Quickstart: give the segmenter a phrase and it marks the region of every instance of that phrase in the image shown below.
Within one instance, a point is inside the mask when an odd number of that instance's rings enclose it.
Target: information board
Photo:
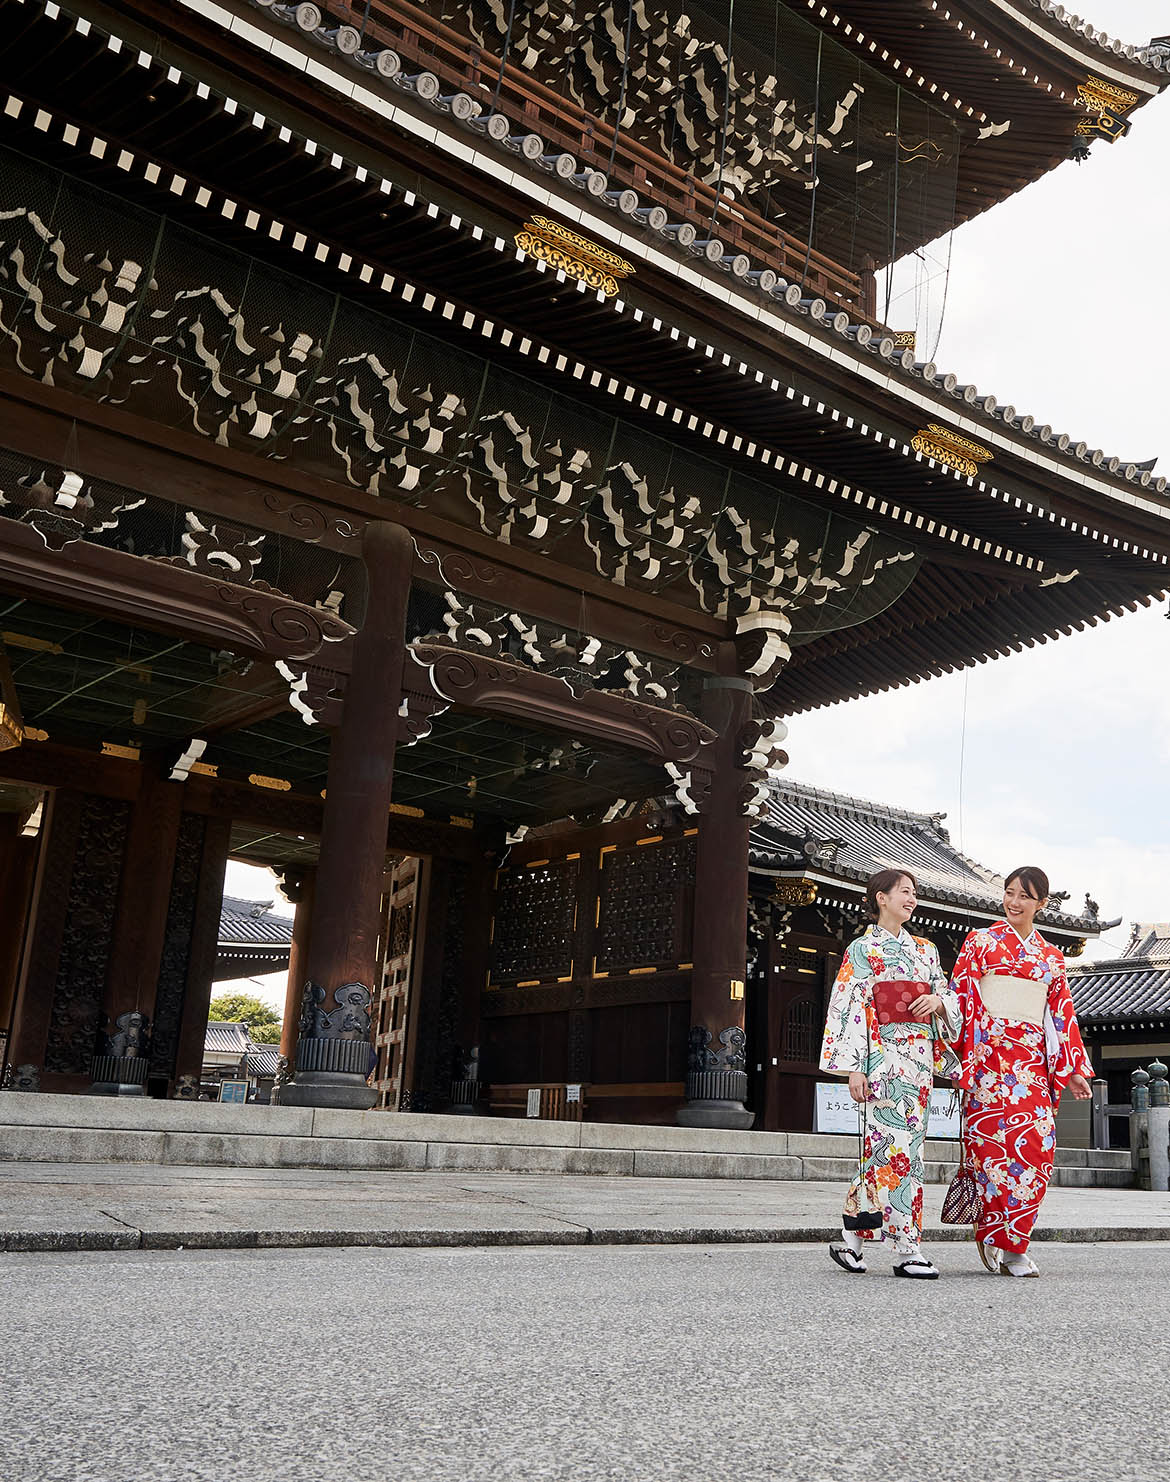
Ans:
[[[859,1107],[851,1100],[846,1080],[829,1083],[816,1083],[815,1129],[819,1133],[841,1133],[857,1135]],[[960,1119],[957,1105],[951,1110],[952,1104],[956,1099],[951,1091],[935,1087],[932,1092],[928,1136],[937,1139],[957,1139],[960,1134]]]

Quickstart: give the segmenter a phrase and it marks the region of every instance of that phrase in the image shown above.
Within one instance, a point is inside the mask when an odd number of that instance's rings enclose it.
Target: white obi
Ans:
[[[1042,981],[988,973],[980,982],[980,994],[984,1007],[992,1017],[1039,1026],[1044,1025],[1048,986]]]

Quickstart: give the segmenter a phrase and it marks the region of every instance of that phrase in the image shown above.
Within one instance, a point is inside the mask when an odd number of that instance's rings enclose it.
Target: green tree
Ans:
[[[223,993],[211,999],[207,1018],[211,1021],[243,1022],[247,1025],[251,1039],[257,1043],[273,1044],[280,1041],[282,1018],[278,1012],[255,996],[241,993]]]

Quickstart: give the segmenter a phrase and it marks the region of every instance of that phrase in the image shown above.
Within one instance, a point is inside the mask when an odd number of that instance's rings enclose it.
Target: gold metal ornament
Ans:
[[[778,878],[771,899],[777,904],[787,906],[807,906],[815,903],[818,893],[817,883],[802,877]]]
[[[919,431],[910,443],[916,452],[972,478],[978,474],[980,464],[991,461],[994,455],[992,451],[938,424],[928,424],[927,428]]]
[[[516,246],[526,253],[609,297],[617,296],[618,280],[635,273],[635,267],[611,251],[547,218],[535,215],[514,238]]]

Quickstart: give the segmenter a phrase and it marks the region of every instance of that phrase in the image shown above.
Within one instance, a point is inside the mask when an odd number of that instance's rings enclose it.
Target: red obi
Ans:
[[[915,1017],[910,1011],[910,1005],[920,997],[931,992],[930,983],[905,980],[874,981],[872,988],[874,1007],[879,1025],[926,1022]]]

